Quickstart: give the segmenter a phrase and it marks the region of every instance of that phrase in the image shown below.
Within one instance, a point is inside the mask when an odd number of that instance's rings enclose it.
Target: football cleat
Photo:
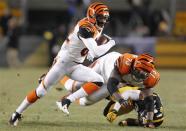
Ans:
[[[21,121],[21,120],[23,116],[20,114],[16,112],[14,112],[11,117],[9,121],[9,124],[13,126],[17,126],[19,121]]]
[[[66,113],[64,114],[69,115],[70,114],[68,110],[68,108],[71,103],[72,102],[68,99],[63,99],[61,102],[57,101],[56,104],[59,109],[63,111],[63,113]]]

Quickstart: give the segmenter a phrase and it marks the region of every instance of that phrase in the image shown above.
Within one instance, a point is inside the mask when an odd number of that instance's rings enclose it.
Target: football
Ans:
[[[101,45],[106,43],[110,40],[109,37],[103,34],[104,35],[102,35],[96,39],[97,45]]]

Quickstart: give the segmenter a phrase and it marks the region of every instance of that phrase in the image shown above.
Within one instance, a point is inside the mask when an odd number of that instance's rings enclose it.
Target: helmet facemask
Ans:
[[[99,14],[96,16],[96,23],[98,27],[103,28],[106,23],[108,23],[109,19],[109,15]]]
[[[104,25],[108,22],[109,18],[109,10],[107,6],[102,3],[98,2],[94,2],[96,3],[91,4],[88,9],[87,12],[87,17],[88,19],[91,23],[95,24],[96,27],[100,29],[104,27]]]
[[[154,68],[154,58],[151,56],[147,54],[144,54],[140,55],[134,60],[133,67],[131,70],[131,74],[133,79],[138,82],[142,82],[143,81],[148,77],[150,73]]]
[[[132,75],[132,79],[136,81],[137,82],[142,82],[143,81],[148,77],[149,73],[142,70],[134,69],[132,69],[131,74]]]

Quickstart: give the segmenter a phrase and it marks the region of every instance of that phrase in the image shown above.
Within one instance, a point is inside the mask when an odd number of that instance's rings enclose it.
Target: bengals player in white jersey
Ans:
[[[100,100],[104,98],[109,95],[109,93],[113,96],[119,101],[121,105],[123,105],[127,104],[127,101],[119,94],[118,93],[118,88],[121,87],[120,85],[122,82],[122,86],[132,86],[136,86],[140,88],[143,88],[142,92],[143,92],[145,99],[145,103],[147,103],[147,108],[148,113],[147,114],[148,118],[147,127],[152,127],[153,129],[153,124],[151,121],[153,118],[153,112],[154,108],[153,99],[152,94],[153,96],[153,87],[158,83],[160,76],[154,66],[154,58],[151,56],[147,54],[136,55],[132,54],[126,53],[122,55],[121,54],[117,55],[116,56],[114,60],[112,60],[112,56],[115,54],[110,53],[108,54],[102,58],[98,59],[97,64],[95,63],[93,67],[93,69],[103,77],[105,81],[104,82],[104,86],[95,92],[88,91],[89,90],[94,89],[90,85],[86,92],[89,92],[87,97],[80,100],[80,104],[82,103],[86,104],[87,103],[91,103],[91,104]],[[75,85],[76,82],[76,86],[83,84],[81,83],[72,81],[74,80],[69,80],[64,83],[64,84],[68,91],[69,90],[73,90]],[[76,92],[67,97],[67,99],[76,94]],[[103,64],[99,63],[101,62],[105,62]],[[62,100],[62,104],[63,102],[65,100]],[[58,107],[60,106],[58,102]],[[79,99],[77,96],[76,99]],[[110,57],[105,57],[108,56]],[[105,60],[100,60],[103,59]],[[101,66],[104,65],[106,66]]]
[[[82,96],[86,95],[84,89],[91,85],[92,87],[97,88],[103,84],[103,80],[102,76],[97,73],[90,68],[82,65],[82,63],[88,55],[89,59],[94,59],[92,58],[98,57],[106,53],[109,49],[115,45],[115,41],[111,39],[105,44],[98,46],[95,40],[97,38],[100,36],[103,30],[104,26],[107,22],[109,18],[109,10],[107,6],[103,3],[95,2],[89,6],[87,12],[87,16],[78,22],[74,29],[67,38],[61,48],[57,56],[54,61],[53,65],[37,88],[29,93],[23,101],[12,115],[9,121],[10,125],[16,126],[21,118],[21,115],[25,109],[35,102],[40,98],[45,95],[50,88],[64,76],[67,75],[76,80],[89,83],[84,84],[81,89],[77,95],[81,95]],[[73,99],[68,99],[70,100],[66,102],[73,102]],[[67,104],[64,104],[64,110],[67,106]]]
[[[77,97],[76,93],[81,90],[81,86],[85,83],[73,80],[67,77],[68,76],[64,77],[61,81],[61,84],[70,92],[72,92],[72,94],[68,95],[66,99],[75,99],[72,101],[78,100],[79,98],[80,105],[89,105],[99,101],[108,96],[109,96],[109,93],[106,86],[112,70],[114,68],[114,64],[117,59],[121,56],[121,54],[117,52],[111,52],[101,57],[92,63],[89,67],[96,72],[102,76],[104,81],[103,80],[103,84],[100,88],[96,88],[90,85],[83,89],[87,93],[86,97]],[[62,107],[62,106],[64,99],[62,99],[61,102],[56,102],[56,103],[61,110],[65,113],[69,114],[69,113],[64,111]],[[77,89],[78,91],[76,91]],[[62,101],[62,105],[61,103]]]

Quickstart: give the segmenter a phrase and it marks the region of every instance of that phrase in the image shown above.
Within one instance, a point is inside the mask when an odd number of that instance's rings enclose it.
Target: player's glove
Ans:
[[[115,40],[112,39],[108,41],[112,44],[112,47],[116,45]]]
[[[111,124],[117,117],[117,111],[113,109],[114,110],[112,110],[107,114],[106,118]]]
[[[88,52],[87,58],[89,61],[93,61],[94,59],[94,57],[89,53]]]

